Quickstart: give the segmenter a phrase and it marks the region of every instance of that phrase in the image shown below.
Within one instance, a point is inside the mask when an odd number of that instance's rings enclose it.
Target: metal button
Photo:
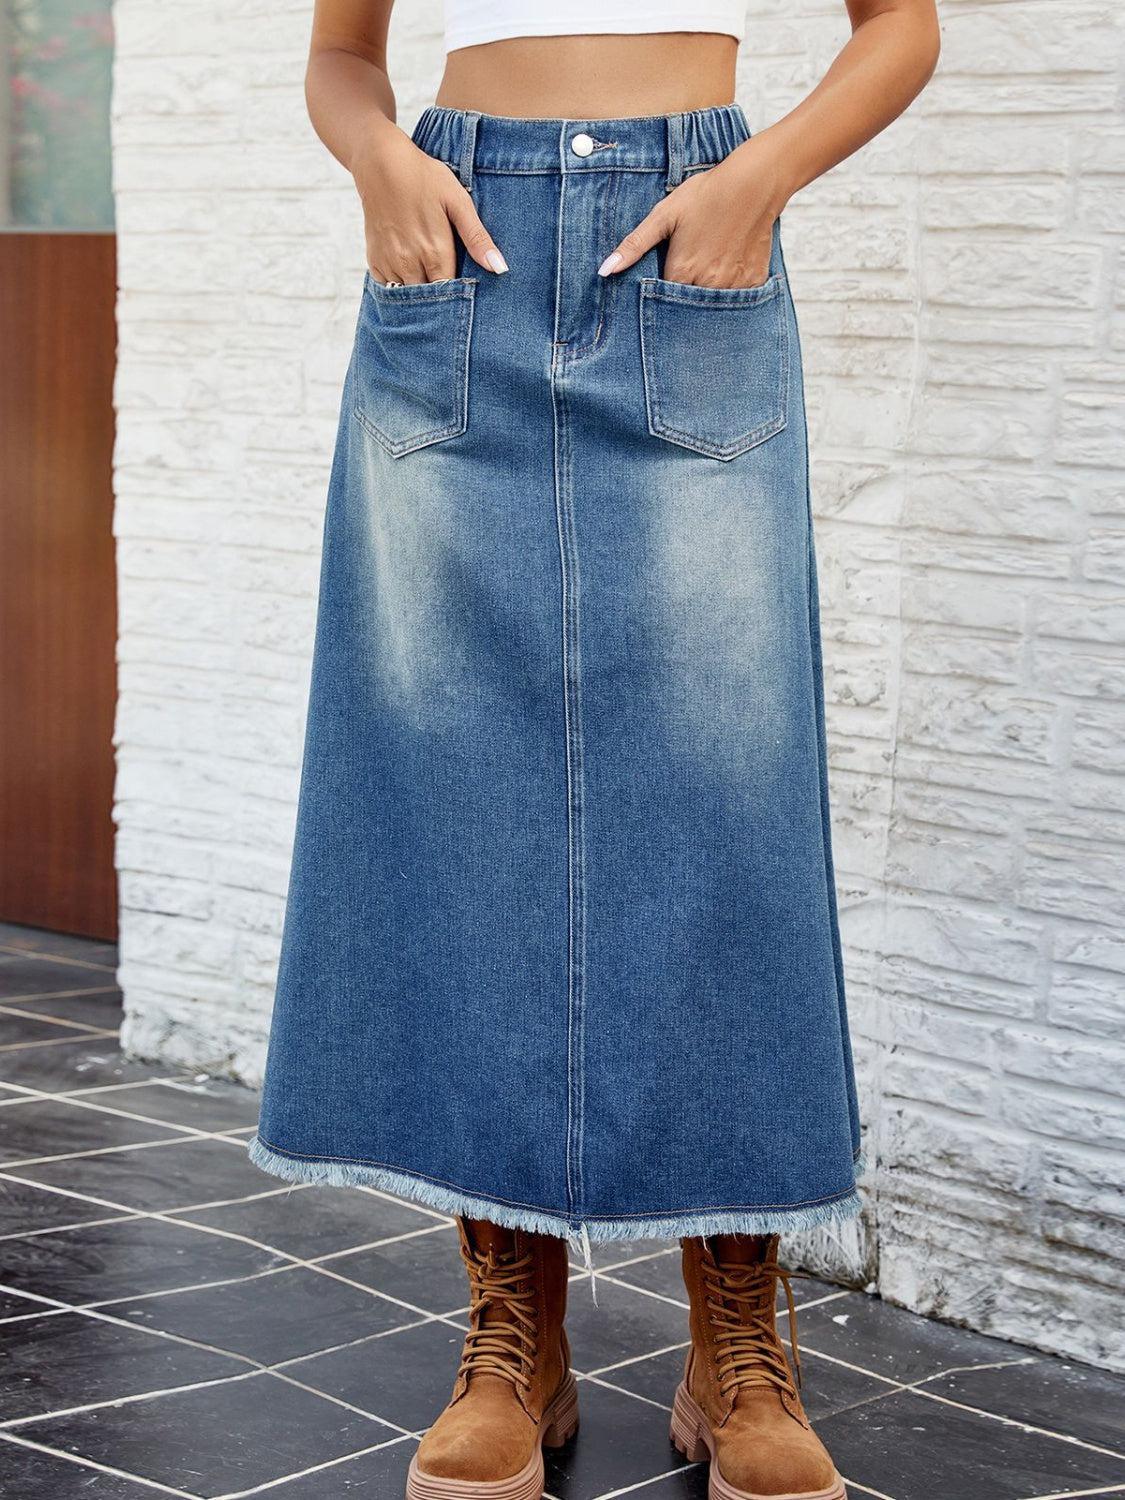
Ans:
[[[594,151],[594,142],[590,135],[582,132],[574,136],[571,141],[571,149],[578,157],[587,157]]]

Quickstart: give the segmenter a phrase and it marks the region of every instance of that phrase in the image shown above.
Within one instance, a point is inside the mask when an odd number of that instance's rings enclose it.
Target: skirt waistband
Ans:
[[[525,119],[431,106],[424,111],[411,137],[422,150],[449,165],[470,190],[474,172],[524,174],[602,172],[609,170],[665,173],[669,190],[677,185],[689,170],[716,164],[751,135],[740,105],[734,104],[687,112],[617,119]]]

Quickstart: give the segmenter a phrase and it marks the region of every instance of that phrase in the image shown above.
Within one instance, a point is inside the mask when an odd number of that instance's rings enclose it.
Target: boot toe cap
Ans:
[[[808,1433],[810,1441],[779,1443],[718,1443],[715,1458],[722,1478],[728,1488],[753,1500],[771,1500],[776,1497],[793,1500],[831,1495],[840,1481],[830,1456],[813,1434]]]
[[[485,1484],[506,1480],[518,1474],[527,1464],[531,1455],[525,1434],[501,1430],[495,1425],[443,1421],[440,1417],[420,1443],[417,1455],[418,1467],[427,1477]]]

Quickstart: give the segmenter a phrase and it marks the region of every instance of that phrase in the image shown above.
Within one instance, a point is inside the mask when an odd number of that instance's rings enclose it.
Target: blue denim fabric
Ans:
[[[594,1238],[784,1230],[854,1213],[859,1130],[847,1032],[829,836],[820,654],[799,340],[778,237],[764,286],[714,290],[662,280],[664,246],[618,277],[598,278],[600,260],[685,175],[714,166],[749,134],[740,109],[728,106],[682,115],[615,120],[518,120],[429,108],[414,139],[461,177],[512,268],[504,277],[481,273],[462,251],[457,279],[392,289],[365,279],[327,506],[319,618],[294,859],[256,1162],[287,1179],[373,1185],[511,1225]],[[570,144],[582,132],[594,140],[588,156]]]

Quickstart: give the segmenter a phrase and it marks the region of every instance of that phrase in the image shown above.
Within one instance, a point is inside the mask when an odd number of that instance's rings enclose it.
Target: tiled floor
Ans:
[[[254,1097],[235,1086],[125,1062],[119,1057],[112,948],[0,925],[0,1494],[8,1500],[144,1500],[160,1494],[207,1500],[265,1494],[280,1500],[398,1499],[417,1435],[446,1399],[460,1343],[466,1298],[449,1220],[369,1192],[284,1187],[249,1166],[242,1147],[255,1119]],[[826,1283],[797,1282],[808,1408],[856,1496],[890,1500],[1025,1500],[1125,1493],[1125,1381],[923,1319]],[[548,1494],[558,1500],[704,1500],[706,1471],[682,1462],[668,1443],[669,1403],[682,1366],[687,1320],[674,1249],[651,1241],[598,1251],[598,1306],[577,1274],[568,1321],[580,1378],[582,1425],[577,1439],[548,1462]]]

